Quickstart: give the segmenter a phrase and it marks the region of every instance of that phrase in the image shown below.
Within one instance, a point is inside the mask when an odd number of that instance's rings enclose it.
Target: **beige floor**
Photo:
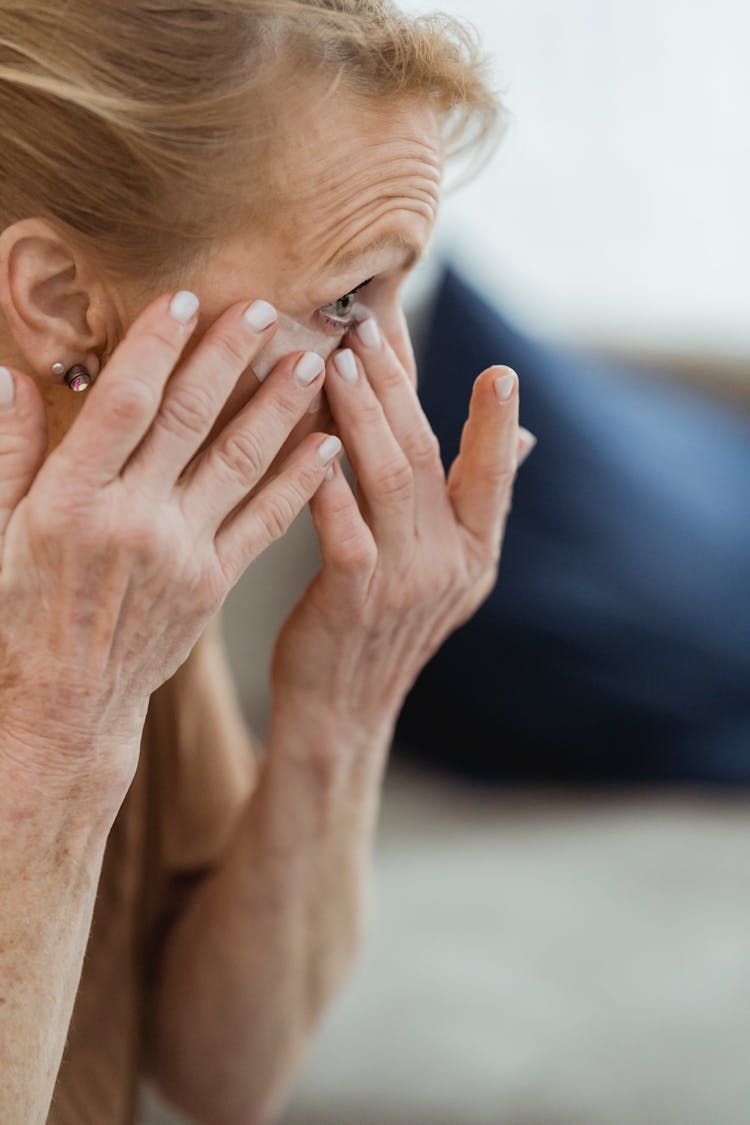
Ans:
[[[387,774],[374,867],[375,908],[370,936],[354,975],[333,1006],[306,1061],[283,1125],[746,1125],[750,1120],[750,798],[648,794],[559,796],[542,792],[492,793],[393,764]],[[163,1125],[174,1119],[153,1107],[143,1121]]]

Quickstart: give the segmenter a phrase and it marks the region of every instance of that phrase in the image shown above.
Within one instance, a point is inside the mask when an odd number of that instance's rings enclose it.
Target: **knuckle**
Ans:
[[[266,418],[264,429],[269,438],[277,441],[279,445],[290,435],[292,430],[303,414],[305,406],[302,396],[292,390],[286,380],[280,389],[278,381],[269,388],[271,392],[264,406],[264,411]]]
[[[396,363],[388,363],[382,371],[380,378],[380,382],[384,389],[389,390],[397,390],[403,387],[407,379],[404,371]]]
[[[154,391],[142,380],[132,378],[112,388],[108,398],[108,410],[117,422],[132,423],[150,415],[154,410],[156,406]]]
[[[148,360],[161,364],[166,363],[171,369],[181,350],[177,332],[178,324],[174,321],[175,335],[171,336],[162,326],[162,320],[160,316],[159,322],[151,326],[143,337],[138,331],[137,322],[132,327],[125,338],[141,358],[144,354]]]
[[[180,352],[180,346],[177,336],[172,337],[161,326],[161,317],[158,323],[150,327],[145,337],[148,347],[154,358],[162,358],[173,361]],[[175,321],[175,330],[177,326]]]
[[[126,551],[128,556],[142,565],[151,565],[164,560],[167,544],[165,538],[159,525],[152,519],[145,516],[131,518],[127,523],[111,532],[111,538],[115,544]]]
[[[516,475],[516,469],[512,464],[504,463],[494,463],[484,467],[482,475],[487,484],[494,488],[509,488],[512,484]]]
[[[378,479],[378,488],[382,498],[397,503],[402,502],[410,498],[413,493],[414,481],[412,467],[404,456],[389,461],[381,470]]]
[[[341,569],[351,573],[369,573],[373,570],[377,560],[377,549],[371,536],[367,535],[364,529],[355,529],[347,534],[341,535],[332,549],[332,558],[336,565]]]
[[[214,335],[211,342],[212,349],[216,351],[221,362],[232,369],[238,368],[242,370],[247,364],[248,349],[247,344],[240,340],[237,335],[228,330],[224,330]]]
[[[382,407],[378,399],[374,398],[367,398],[359,404],[357,412],[357,419],[360,425],[364,428],[368,428],[382,425],[385,415]]]
[[[83,522],[76,507],[68,502],[58,502],[55,496],[50,503],[44,499],[37,503],[30,503],[28,508],[29,530],[30,538],[35,550],[46,556],[49,552],[66,542],[82,542],[81,530]]]
[[[277,493],[259,512],[259,517],[267,539],[271,542],[278,540],[284,536],[298,514],[299,509],[295,501],[294,494],[286,491]]]
[[[221,467],[232,481],[240,480],[243,485],[251,485],[263,474],[266,460],[262,446],[257,435],[251,430],[238,429],[230,433],[216,449],[216,456]]]
[[[210,397],[204,389],[197,386],[185,386],[178,389],[164,401],[157,419],[158,425],[179,437],[186,433],[199,435],[203,433],[213,414]]]
[[[301,416],[305,408],[299,390],[293,390],[285,379],[280,389],[278,380],[273,386],[274,393],[269,397],[269,408],[275,417],[276,422],[288,433]]]
[[[99,509],[96,497],[91,495],[86,488],[68,489],[58,478],[47,476],[38,478],[38,488],[28,496],[28,511],[30,531],[36,541],[47,543],[61,540],[68,545],[80,545],[81,539],[99,527]]]
[[[409,443],[408,448],[409,458],[414,465],[420,468],[431,468],[441,463],[441,456],[439,440],[432,430],[421,428]]]
[[[318,462],[305,459],[299,465],[295,479],[291,483],[299,502],[300,509],[308,502],[320,486],[321,480],[321,474],[324,468]]]

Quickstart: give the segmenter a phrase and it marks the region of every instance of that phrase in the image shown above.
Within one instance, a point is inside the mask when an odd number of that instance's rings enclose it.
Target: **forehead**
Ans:
[[[444,158],[441,134],[435,114],[426,103],[365,104],[341,93],[308,107],[287,125],[278,160],[279,183],[278,232],[291,265],[322,277],[335,271],[337,262],[344,260],[351,272],[360,249],[391,234],[424,248],[437,216]],[[380,250],[372,258],[402,260],[405,252]]]

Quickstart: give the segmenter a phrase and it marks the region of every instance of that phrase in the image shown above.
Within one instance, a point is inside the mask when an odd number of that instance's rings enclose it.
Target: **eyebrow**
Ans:
[[[377,253],[386,249],[396,248],[404,252],[402,266],[403,270],[410,270],[421,260],[425,252],[425,247],[403,232],[396,230],[390,230],[383,233],[366,246],[360,249],[346,251],[335,257],[328,266],[327,273],[340,273],[356,265]]]

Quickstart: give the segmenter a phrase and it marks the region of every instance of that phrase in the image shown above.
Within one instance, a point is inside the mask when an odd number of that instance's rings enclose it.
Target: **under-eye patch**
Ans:
[[[279,313],[277,331],[261,353],[253,362],[252,369],[260,382],[264,381],[278,362],[285,356],[298,351],[312,351],[318,354],[325,360],[339,347],[347,331],[358,323],[372,315],[368,307],[358,303],[350,315],[351,323],[338,332],[303,325],[283,313]]]

